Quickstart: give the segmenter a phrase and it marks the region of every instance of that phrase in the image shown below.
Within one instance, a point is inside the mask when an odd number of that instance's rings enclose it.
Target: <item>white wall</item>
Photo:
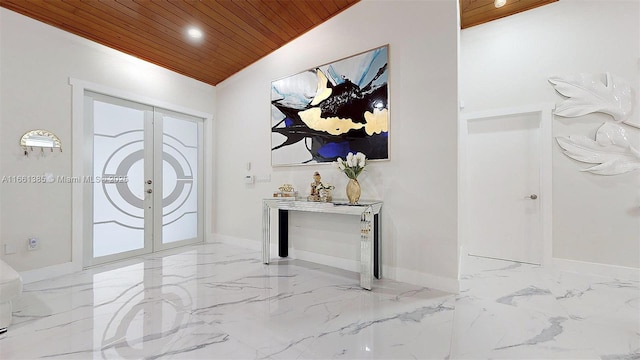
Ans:
[[[72,94],[69,78],[75,78],[186,108],[213,114],[215,107],[215,88],[62,31],[0,7],[0,125],[2,137],[0,141],[0,176],[41,175],[46,172],[64,176],[72,176]],[[71,229],[72,225],[72,185],[59,183],[45,184],[11,184],[3,183],[0,188],[1,203],[0,208],[0,244],[13,244],[18,250],[17,254],[7,255],[2,250],[2,258],[19,271],[29,270],[69,263],[72,259]],[[63,153],[48,153],[43,158],[35,154],[28,158],[24,157],[18,141],[24,132],[36,128],[44,128],[57,134],[62,141]],[[26,242],[29,237],[38,237],[41,241],[40,250],[27,252]]]
[[[465,106],[463,113],[549,102],[560,102],[561,98],[547,81],[550,76],[580,73],[599,73],[610,72],[626,79],[635,89],[637,94],[640,90],[640,2],[636,0],[629,1],[611,0],[603,1],[564,0],[462,31],[460,42],[460,97]],[[600,176],[579,171],[591,165],[577,162],[565,156],[557,143],[553,141],[553,258],[637,268],[640,267],[640,172],[614,176]],[[603,114],[593,114],[579,118],[554,117],[553,124],[553,136],[583,135],[593,137],[599,125],[611,118]],[[637,149],[640,144],[640,129],[627,126],[627,132]],[[635,123],[640,123],[640,105],[636,99]]]
[[[270,164],[270,81],[389,43],[390,61],[390,161],[373,162],[359,179],[363,189],[362,199],[384,199],[382,222],[383,258],[387,277],[453,290],[457,290],[457,58],[457,0],[389,1],[365,0],[295,40],[217,86],[217,172],[215,232],[230,239],[259,241],[261,237],[261,199],[270,196],[282,183],[292,183],[300,193],[307,194],[314,170],[319,170],[323,180],[336,186],[334,197],[342,196],[348,179],[330,164],[272,168]],[[358,249],[358,222],[337,216],[327,215],[291,214],[290,236],[293,248],[329,257],[331,264],[340,266],[340,259],[357,260]],[[252,162],[252,173],[261,177],[271,175],[271,181],[247,185],[243,183],[246,162]]]

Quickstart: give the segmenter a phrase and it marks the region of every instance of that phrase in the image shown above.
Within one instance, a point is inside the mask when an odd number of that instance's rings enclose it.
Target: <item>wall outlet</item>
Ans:
[[[28,241],[27,247],[29,251],[30,251],[38,249],[39,245],[39,239],[37,238],[30,238]]]

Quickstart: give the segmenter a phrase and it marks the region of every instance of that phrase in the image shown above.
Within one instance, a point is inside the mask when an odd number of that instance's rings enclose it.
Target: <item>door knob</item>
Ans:
[[[538,198],[539,197],[535,194],[531,194],[528,198],[534,200]]]
[[[151,183],[152,185],[152,179],[151,181],[150,179],[145,182],[150,185]]]
[[[146,192],[150,194],[151,193],[154,191],[151,189],[147,189]]]

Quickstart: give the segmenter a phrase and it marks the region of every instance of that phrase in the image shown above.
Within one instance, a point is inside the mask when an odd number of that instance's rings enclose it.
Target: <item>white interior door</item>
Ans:
[[[467,248],[470,255],[481,256],[537,264],[541,264],[543,255],[540,182],[541,130],[541,120],[540,113],[506,115],[472,120],[467,121],[467,174],[466,178],[467,210],[466,216],[467,232]]]
[[[201,169],[203,165],[202,142],[202,119],[141,104],[94,93],[86,93],[85,106],[93,136],[89,139],[93,150],[91,158],[93,173],[88,182],[91,190],[90,202],[91,222],[87,227],[91,235],[85,244],[85,264],[92,265],[125,258],[164,249],[202,241],[203,237],[202,198],[203,186]]]

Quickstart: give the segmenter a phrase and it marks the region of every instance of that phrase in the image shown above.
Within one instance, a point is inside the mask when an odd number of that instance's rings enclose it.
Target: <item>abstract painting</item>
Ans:
[[[349,152],[362,152],[370,160],[388,159],[389,114],[388,73],[388,45],[324,65],[272,82],[271,91],[271,128],[272,138],[271,153],[273,166],[333,162],[339,157],[344,159]]]

